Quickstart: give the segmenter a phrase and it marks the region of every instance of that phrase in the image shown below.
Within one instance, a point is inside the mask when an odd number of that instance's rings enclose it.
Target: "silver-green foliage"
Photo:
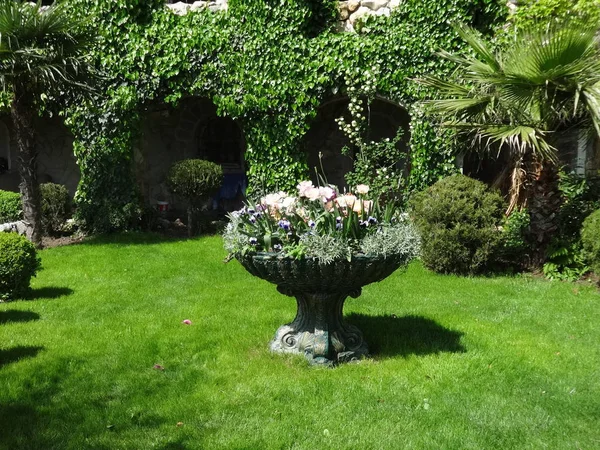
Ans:
[[[303,248],[304,256],[316,258],[320,264],[329,264],[336,260],[343,259],[351,259],[352,251],[347,240],[335,235],[321,235],[314,233],[308,233],[300,237],[300,244]]]
[[[408,219],[403,220],[393,224],[381,226],[376,233],[366,236],[362,241],[360,245],[362,251],[367,255],[382,255],[385,257],[392,255],[402,255],[408,260],[418,256],[420,252],[421,242],[420,237],[414,226],[410,223]]]

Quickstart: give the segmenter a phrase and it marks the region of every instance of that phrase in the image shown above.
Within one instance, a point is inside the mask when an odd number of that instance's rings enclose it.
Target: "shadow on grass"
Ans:
[[[0,349],[0,369],[5,366],[11,363],[16,362],[22,359],[36,356],[44,348],[38,346],[34,347],[30,346],[20,346],[5,350]]]
[[[31,289],[29,293],[22,299],[25,300],[56,299],[65,296],[73,295],[74,291],[67,287],[48,286],[46,287]]]
[[[154,232],[131,232],[127,233],[120,233],[97,235],[87,238],[77,245],[89,246],[112,245],[149,245],[167,242],[171,242],[188,240],[187,236],[172,236]]]
[[[402,317],[390,316],[371,316],[360,314],[351,314],[347,316],[348,322],[356,326],[362,331],[367,342],[371,353],[375,358],[384,357],[433,354],[442,352],[461,353],[466,351],[459,341],[463,333],[445,328],[433,320],[418,316],[406,316]]]
[[[13,322],[26,322],[36,320],[38,320],[40,316],[36,313],[28,311],[10,310],[5,311],[0,311],[0,324],[3,324]]]

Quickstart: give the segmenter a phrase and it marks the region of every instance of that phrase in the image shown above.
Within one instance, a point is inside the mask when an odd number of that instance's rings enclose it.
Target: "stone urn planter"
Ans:
[[[362,286],[382,280],[407,263],[406,257],[400,255],[383,257],[353,256],[351,260],[339,260],[329,264],[321,264],[314,258],[297,259],[277,257],[275,253],[256,253],[237,257],[244,268],[253,275],[276,285],[279,292],[288,296],[295,297],[297,302],[297,311],[295,319],[290,323],[279,327],[269,347],[275,352],[304,354],[311,364],[325,365],[330,366],[342,362],[357,360],[368,355],[368,347],[360,330],[356,327],[346,322],[343,317],[343,305],[348,296],[355,298],[361,294]]]

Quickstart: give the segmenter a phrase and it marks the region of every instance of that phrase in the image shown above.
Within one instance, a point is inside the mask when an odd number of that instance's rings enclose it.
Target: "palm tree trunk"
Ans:
[[[537,251],[534,257],[534,264],[539,265],[543,264],[547,247],[559,228],[559,213],[562,201],[561,194],[558,187],[559,177],[557,164],[549,163],[544,163],[540,168],[532,185],[529,197],[530,226],[532,237],[534,238]]]
[[[17,146],[17,163],[21,181],[19,186],[23,207],[24,222],[27,226],[27,237],[33,242],[36,247],[40,248],[42,244],[41,211],[40,189],[37,177],[37,151],[35,141],[35,129],[33,123],[35,112],[34,102],[28,94],[17,89],[11,107],[11,115],[15,131]]]

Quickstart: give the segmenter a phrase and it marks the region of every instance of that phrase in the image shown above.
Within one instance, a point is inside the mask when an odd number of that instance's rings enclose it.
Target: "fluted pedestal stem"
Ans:
[[[346,322],[343,317],[343,306],[347,296],[357,297],[361,294],[359,289],[352,292],[328,293],[317,293],[295,292],[284,289],[278,288],[281,293],[296,298],[298,310],[295,319],[290,323],[279,328],[270,346],[271,350],[275,352],[304,354],[311,364],[328,365],[333,365],[339,362],[345,362],[359,359],[368,355],[368,347],[360,330],[356,327]]]

